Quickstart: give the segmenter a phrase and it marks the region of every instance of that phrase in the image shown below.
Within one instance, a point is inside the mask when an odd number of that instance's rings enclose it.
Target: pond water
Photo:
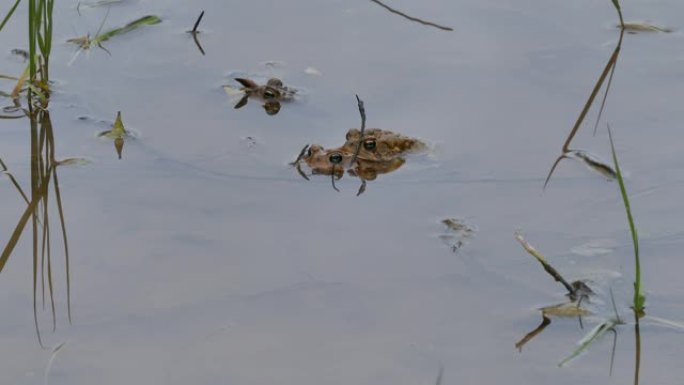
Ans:
[[[542,3],[535,1],[391,1],[397,10],[455,28],[453,33],[411,22],[368,1],[128,1],[97,7],[57,1],[54,12],[55,32],[49,72],[54,83],[50,109],[57,158],[83,157],[89,164],[59,167],[59,182],[69,247],[71,325],[68,320],[65,267],[56,207],[51,208],[53,279],[57,326],[53,333],[50,306],[36,311],[44,349],[37,342],[33,316],[33,248],[29,224],[0,275],[0,371],[6,384],[270,384],[434,384],[442,367],[442,383],[525,384],[630,383],[635,367],[634,327],[619,327],[614,365],[610,376],[611,334],[565,368],[556,366],[591,328],[612,314],[609,291],[613,291],[620,314],[629,321],[634,275],[632,243],[618,186],[573,160],[563,160],[544,191],[544,179],[618,41],[617,16],[609,0]],[[684,3],[674,0],[625,2],[625,18],[670,27],[673,33],[626,34],[598,133],[592,136],[597,102],[571,146],[611,160],[606,124],[610,122],[641,240],[642,272],[649,316],[684,322],[683,233],[684,158],[681,154],[684,87],[683,25]],[[290,165],[305,144],[340,146],[348,129],[361,125],[355,94],[364,100],[368,124],[418,138],[431,145],[430,154],[409,158],[403,168],[368,182],[365,193],[356,197],[360,179],[345,176],[332,187],[329,176],[311,176],[307,183]],[[513,238],[518,229],[569,279],[586,279],[597,294],[582,330],[576,319],[555,320],[519,352],[514,344],[540,323],[539,307],[564,302],[564,291]],[[656,384],[684,382],[682,332],[661,327],[645,318],[641,325],[641,382]],[[236,75],[263,80],[275,76],[299,90],[297,98],[271,117],[255,102],[234,110],[237,99],[222,90]],[[30,124],[26,118],[0,121],[0,157],[25,190],[31,187]],[[26,7],[23,3],[0,35],[0,74],[19,76],[26,65],[9,51],[26,47]],[[148,13],[164,20],[103,42],[110,54],[95,47],[72,60],[76,49],[66,39],[95,33],[106,16],[105,28],[119,26]],[[0,176],[0,241],[4,247],[27,206],[8,177]],[[445,218],[459,218],[477,230],[455,253],[443,240]],[[118,111],[135,138],[126,141],[119,160],[111,142],[97,134],[110,128]],[[202,55],[187,32],[202,9],[205,13],[198,38],[207,55]],[[2,81],[2,91],[10,91],[14,83]]]

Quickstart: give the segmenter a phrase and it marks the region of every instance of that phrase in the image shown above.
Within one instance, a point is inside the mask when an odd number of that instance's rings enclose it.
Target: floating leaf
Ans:
[[[568,302],[555,305],[544,307],[540,309],[543,315],[549,317],[570,317],[585,316],[591,314],[589,311],[583,308],[576,302]]]
[[[651,32],[671,33],[672,29],[664,27],[660,27],[650,24],[642,22],[631,22],[624,24],[624,29],[629,33],[638,33],[643,32],[647,33]]]
[[[606,163],[601,160],[597,157],[585,151],[579,150],[573,150],[568,153],[570,158],[576,159],[582,162],[592,170],[595,171],[610,180],[615,180],[617,176],[616,172]]]
[[[121,112],[119,110],[117,113],[116,119],[112,128],[112,129],[102,132],[98,136],[102,137],[106,137],[112,139],[123,138],[128,135],[126,131],[122,122],[121,116]]]
[[[111,130],[105,131],[97,135],[100,137],[104,137],[115,140],[114,141],[115,148],[120,160],[122,157],[122,151],[124,143],[125,138],[130,137],[130,134],[126,131],[122,122],[121,116],[121,112],[119,111],[116,118],[115,122]]]

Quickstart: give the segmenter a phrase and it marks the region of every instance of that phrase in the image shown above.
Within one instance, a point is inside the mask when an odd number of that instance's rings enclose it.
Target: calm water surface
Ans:
[[[59,176],[70,248],[72,326],[67,321],[64,268],[57,234],[54,248],[57,331],[51,332],[50,311],[38,311],[45,350],[38,345],[33,324],[31,236],[27,230],[0,277],[0,371],[6,384],[41,384],[54,346],[66,342],[50,364],[49,384],[432,384],[443,366],[443,384],[526,384],[631,383],[634,372],[634,334],[631,325],[620,329],[613,373],[609,376],[611,338],[606,338],[566,368],[556,367],[588,330],[610,313],[608,291],[612,286],[620,312],[628,319],[634,273],[631,244],[618,187],[573,161],[562,162],[548,188],[542,192],[543,179],[617,42],[616,15],[609,1],[552,2],[461,1],[391,2],[397,9],[456,28],[450,33],[410,22],[367,1],[172,1],[127,1],[111,6],[105,25],[118,26],[145,14],[158,14],[164,21],[105,42],[111,55],[95,48],[68,65],[75,51],[65,40],[97,31],[107,9],[82,7],[80,17],[73,2],[57,2],[51,72],[55,90],[50,106],[58,158],[77,156],[93,161],[87,166],[61,168]],[[684,159],[681,155],[684,87],[683,44],[684,2],[665,0],[624,3],[625,18],[673,27],[674,33],[626,35],[603,120],[595,137],[588,121],[572,145],[610,160],[605,120],[612,125],[642,243],[642,263],[649,315],[684,322],[682,270]],[[366,193],[357,198],[358,178],[343,177],[336,193],[325,176],[305,181],[288,165],[305,143],[339,146],[347,129],[360,125],[355,93],[365,101],[369,127],[381,127],[423,139],[434,147],[429,155],[409,160],[402,169],[369,182]],[[537,308],[563,301],[563,291],[512,238],[518,228],[570,279],[588,279],[601,297],[594,304],[599,315],[584,320],[584,331],[575,319],[555,321],[519,353],[513,345],[541,321]],[[684,334],[643,322],[641,382],[655,384],[683,383],[682,359]],[[301,90],[301,97],[271,118],[254,101],[237,111],[222,88],[234,75],[277,76]],[[0,156],[23,186],[30,185],[29,122],[24,119],[0,122]],[[26,8],[24,4],[0,36],[2,74],[20,74],[25,65],[8,53],[13,48],[25,48]],[[26,206],[12,184],[0,178],[0,242],[6,242]],[[478,228],[475,238],[455,254],[439,238],[446,217],[462,218]],[[125,144],[122,161],[117,159],[111,142],[95,137],[110,126],[118,110],[138,138]],[[199,36],[207,56],[201,55],[186,32],[202,9],[206,11]],[[588,244],[604,245],[601,252],[576,252]],[[320,70],[321,77],[305,73],[307,66]]]

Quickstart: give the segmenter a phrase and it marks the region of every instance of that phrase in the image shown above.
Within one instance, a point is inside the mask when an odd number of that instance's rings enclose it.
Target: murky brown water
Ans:
[[[51,362],[49,384],[398,384],[434,384],[441,365],[445,369],[442,383],[525,384],[631,383],[634,373],[634,334],[631,325],[620,328],[613,374],[608,376],[612,336],[602,340],[567,368],[556,367],[588,330],[610,314],[609,286],[613,288],[620,313],[628,320],[633,276],[632,246],[617,186],[569,159],[561,163],[545,192],[543,180],[617,41],[616,16],[609,0],[572,2],[430,1],[420,6],[405,0],[390,3],[399,10],[456,28],[449,33],[407,21],[369,2],[273,1],[244,2],[129,1],[111,7],[106,26],[118,26],[145,14],[158,14],[164,21],[104,42],[111,55],[95,48],[68,65],[75,51],[66,39],[97,31],[106,10],[57,3],[51,71],[55,91],[50,106],[57,158],[82,157],[93,163],[58,169],[70,250],[72,325],[67,324],[65,272],[56,213],[51,215],[57,326],[53,334],[49,309],[38,313],[45,350],[38,347],[33,324],[31,236],[26,231],[0,276],[0,371],[7,384],[41,384],[54,346],[66,342]],[[674,28],[674,33],[626,35],[599,133],[592,137],[594,108],[572,146],[611,160],[605,121],[611,124],[641,239],[643,276],[649,315],[684,322],[682,270],[684,161],[681,155],[683,79],[683,2],[665,0],[624,4],[625,17]],[[307,183],[289,165],[305,143],[339,146],[349,128],[360,126],[355,93],[365,101],[369,127],[381,127],[424,140],[434,147],[429,155],[410,159],[398,170],[369,182],[365,193],[356,198],[359,180],[345,176],[332,190],[329,177],[315,176]],[[585,319],[583,331],[575,319],[556,320],[518,353],[513,344],[540,323],[539,307],[563,301],[563,291],[513,239],[517,228],[569,279],[589,279],[598,295],[593,305],[599,315]],[[641,328],[641,383],[682,383],[682,333],[643,322]],[[300,90],[300,98],[271,117],[253,102],[238,110],[222,88],[234,76],[277,77]],[[22,119],[0,121],[0,157],[25,189],[30,183],[29,121]],[[26,10],[24,4],[0,35],[0,74],[19,75],[25,66],[9,50],[24,47]],[[6,177],[0,175],[0,241],[3,247],[27,205]],[[461,218],[478,230],[455,254],[442,240],[444,218]],[[137,138],[126,143],[119,161],[111,141],[96,137],[112,123],[118,110]],[[206,10],[199,38],[207,54],[202,56],[186,32],[202,9]]]

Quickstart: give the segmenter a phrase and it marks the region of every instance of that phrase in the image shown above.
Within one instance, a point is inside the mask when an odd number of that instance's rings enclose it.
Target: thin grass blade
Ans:
[[[2,23],[0,23],[0,30],[1,32],[3,28],[6,24],[11,18],[19,4],[20,4],[21,0],[17,0],[13,6],[12,6],[7,14],[3,19]]]
[[[635,272],[634,293],[633,304],[635,311],[639,312],[643,311],[646,299],[641,286],[641,276],[640,265],[639,246],[637,230],[634,222],[630,204],[623,178],[619,165],[618,160],[613,141],[610,125],[608,125],[609,138],[613,160],[621,195],[625,208],[632,238],[635,261]]]
[[[152,25],[156,24],[161,23],[162,20],[157,16],[151,15],[147,15],[133,21],[127,24],[123,27],[113,29],[104,33],[96,35],[93,39],[91,43],[96,45],[101,43],[115,36],[126,33],[146,25]]]

